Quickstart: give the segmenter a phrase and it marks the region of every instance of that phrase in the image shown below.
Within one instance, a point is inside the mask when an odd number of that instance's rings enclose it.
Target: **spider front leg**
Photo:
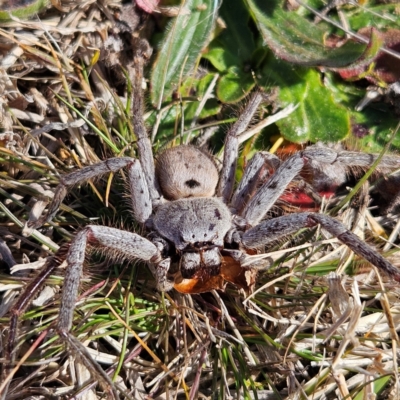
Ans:
[[[27,226],[31,229],[37,229],[47,222],[51,221],[56,214],[61,204],[67,193],[68,188],[79,183],[98,177],[110,172],[116,172],[124,168],[128,167],[129,180],[132,199],[133,212],[136,219],[139,223],[144,223],[151,214],[152,208],[152,204],[146,180],[139,161],[136,159],[127,157],[121,158],[112,158],[97,164],[85,167],[75,172],[60,177],[60,182],[56,189],[54,196],[48,208],[47,213],[35,221],[28,221]]]
[[[386,273],[392,278],[400,283],[400,271],[384,258],[338,221],[326,215],[315,213],[300,213],[296,214],[291,214],[265,221],[245,232],[242,237],[242,244],[247,248],[261,248],[276,240],[297,232],[300,228],[313,227],[319,224],[324,229],[337,238],[344,244],[348,246],[354,253],[363,258]]]
[[[132,102],[133,122],[135,133],[137,137],[137,144],[139,160],[130,157],[112,158],[96,164],[81,169],[61,177],[53,198],[46,214],[36,220],[29,220],[26,227],[31,230],[39,228],[45,223],[51,221],[55,215],[67,193],[68,188],[75,185],[103,175],[110,172],[116,172],[124,168],[128,168],[130,177],[130,188],[132,199],[134,216],[138,222],[143,223],[148,219],[152,211],[153,205],[159,204],[161,196],[159,188],[155,180],[155,170],[151,142],[148,136],[143,117],[143,91],[142,87],[143,77],[143,70],[145,62],[148,58],[149,46],[145,40],[139,40],[133,62],[132,74],[133,96]]]
[[[243,176],[238,185],[232,197],[231,206],[235,211],[236,214],[240,213],[257,188],[257,184],[269,176],[269,169],[276,170],[281,162],[278,157],[268,152],[257,152],[248,163],[243,174]]]
[[[67,269],[61,297],[61,303],[57,329],[61,339],[69,350],[73,352],[74,355],[79,356],[82,362],[95,377],[99,379],[99,383],[107,390],[114,391],[112,383],[108,376],[91,357],[86,349],[70,332],[73,322],[73,317],[75,306],[78,296],[78,291],[87,245],[89,244],[97,248],[104,249],[118,256],[128,259],[141,260],[155,264],[160,264],[162,260],[160,252],[153,243],[137,234],[109,227],[89,225],[77,234],[71,243],[67,256]],[[118,398],[116,393],[113,393],[115,398]]]
[[[16,340],[20,316],[24,313],[33,299],[44,285],[46,280],[61,263],[66,259],[68,266],[64,283],[57,329],[62,339],[74,354],[83,355],[82,362],[94,376],[99,377],[103,386],[107,386],[107,390],[113,387],[108,377],[104,372],[91,358],[84,346],[69,333],[72,323],[73,313],[78,293],[79,283],[87,244],[107,249],[125,258],[134,259],[140,259],[148,262],[155,269],[154,273],[160,290],[168,290],[174,285],[167,280],[170,259],[161,259],[162,247],[158,247],[148,240],[136,234],[106,227],[96,226],[89,226],[75,236],[70,245],[62,247],[54,257],[50,257],[43,270],[25,289],[10,311],[10,328],[4,356],[5,360],[2,370],[2,381],[0,393],[2,400],[7,393],[8,385],[12,378],[9,374],[14,363]],[[137,182],[137,175],[131,173],[132,181]],[[136,186],[135,190],[141,190]],[[138,207],[138,202],[134,207]]]
[[[224,202],[228,204],[232,194],[235,181],[235,176],[239,151],[239,135],[246,129],[262,101],[263,99],[263,95],[260,91],[253,95],[241,116],[229,131],[226,138],[223,159],[223,164],[217,190],[217,195],[223,198]]]
[[[253,226],[263,219],[268,210],[274,205],[277,200],[283,193],[289,184],[300,172],[307,161],[307,158],[300,152],[298,152],[282,163],[271,177],[260,188],[247,204],[241,215],[247,221],[248,225]]]

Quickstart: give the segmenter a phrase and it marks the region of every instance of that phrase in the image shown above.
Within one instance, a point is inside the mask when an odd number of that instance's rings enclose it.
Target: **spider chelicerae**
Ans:
[[[248,263],[248,255],[256,251],[265,252],[269,244],[294,233],[303,228],[320,226],[359,255],[400,282],[400,272],[388,261],[335,219],[318,212],[301,212],[266,219],[270,209],[306,166],[312,170],[316,180],[332,168],[344,174],[348,167],[368,168],[376,161],[376,155],[334,150],[324,146],[311,146],[292,155],[282,162],[275,156],[266,152],[256,153],[248,163],[240,181],[236,186],[235,175],[239,153],[240,135],[247,127],[263,100],[263,93],[255,93],[250,99],[243,113],[227,134],[221,169],[210,154],[193,146],[182,145],[164,150],[154,160],[151,142],[147,135],[142,115],[143,111],[141,88],[144,58],[139,50],[134,57],[132,74],[134,98],[133,103],[134,127],[137,138],[138,159],[123,157],[110,159],[62,176],[46,215],[28,224],[31,229],[37,229],[55,216],[70,186],[122,169],[127,170],[133,216],[146,232],[142,234],[99,225],[88,225],[75,235],[67,251],[49,260],[43,271],[34,282],[27,287],[12,310],[11,325],[6,360],[12,361],[19,315],[24,311],[40,286],[65,257],[67,265],[57,329],[61,339],[76,354],[83,354],[83,362],[92,373],[100,377],[104,386],[113,387],[108,377],[91,358],[83,346],[70,332],[87,245],[104,250],[129,260],[141,260],[148,264],[154,275],[158,291],[175,289],[183,293],[197,293],[223,288],[227,280],[248,291],[253,283],[248,280],[243,283],[242,272],[253,271],[263,266],[258,263]],[[382,161],[385,169],[399,168],[399,158],[387,157]]]

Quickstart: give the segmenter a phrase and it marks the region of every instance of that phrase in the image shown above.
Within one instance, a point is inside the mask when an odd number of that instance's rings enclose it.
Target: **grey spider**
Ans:
[[[92,362],[84,347],[70,332],[87,245],[105,249],[130,260],[141,260],[148,263],[154,275],[158,289],[163,292],[174,288],[185,293],[197,293],[223,287],[225,279],[241,286],[239,275],[249,267],[241,268],[252,249],[264,249],[272,242],[296,232],[301,228],[320,226],[352,249],[356,253],[400,282],[400,273],[394,266],[336,220],[320,213],[306,212],[265,219],[267,213],[289,185],[307,165],[320,172],[328,165],[344,170],[350,166],[368,167],[376,160],[376,156],[335,150],[326,147],[312,146],[296,153],[283,162],[267,152],[256,153],[248,164],[241,180],[235,188],[235,174],[239,151],[239,136],[247,127],[263,99],[261,92],[253,95],[242,115],[227,134],[221,172],[212,156],[193,146],[178,146],[162,151],[154,163],[151,144],[142,118],[142,104],[141,87],[143,68],[143,58],[137,54],[134,59],[134,127],[137,137],[138,159],[126,157],[109,159],[61,177],[53,199],[45,216],[29,223],[31,229],[36,229],[54,217],[70,186],[123,168],[127,170],[133,214],[136,221],[146,229],[145,235],[104,226],[87,225],[73,238],[66,255],[67,268],[61,299],[57,330],[64,343],[78,354],[84,354],[83,361],[90,370],[102,378],[106,386],[113,387],[106,374]],[[36,290],[59,263],[57,258],[50,261],[38,278],[27,288],[11,311],[12,315],[7,359],[11,362],[15,341],[18,318],[34,295]],[[394,169],[399,166],[398,158],[386,157],[386,168]],[[274,173],[268,176],[267,169],[273,169]]]
[[[336,220],[323,214],[307,212],[292,214],[265,220],[267,213],[284,192],[289,184],[301,173],[305,166],[312,169],[316,187],[329,180],[333,184],[345,180],[346,167],[369,167],[376,159],[375,155],[346,151],[338,151],[322,146],[310,146],[296,153],[283,162],[273,155],[266,152],[257,153],[250,161],[239,184],[234,188],[240,134],[248,125],[263,98],[262,93],[256,93],[251,99],[243,114],[227,135],[221,172],[209,154],[193,146],[182,145],[162,151],[154,164],[150,143],[142,126],[143,137],[139,137],[139,159],[126,158],[114,158],[61,177],[53,200],[46,215],[30,225],[35,229],[50,220],[57,211],[67,191],[68,187],[109,172],[115,172],[123,168],[128,169],[130,193],[134,218],[147,229],[147,238],[138,234],[104,226],[89,225],[79,232],[72,241],[67,257],[68,269],[63,291],[60,325],[71,327],[72,312],[76,297],[87,245],[107,249],[125,258],[142,260],[148,263],[155,277],[158,289],[165,292],[173,288],[184,293],[197,293],[223,287],[224,278],[239,284],[234,275],[239,271],[229,272],[228,268],[235,268],[225,260],[228,256],[241,265],[250,249],[264,249],[268,244],[306,227],[321,226],[348,246],[357,254],[388,273],[396,279],[400,279],[398,270]],[[397,157],[386,157],[384,161],[385,167],[393,169],[400,163]],[[266,179],[265,167],[274,168],[274,173]],[[261,174],[265,182],[259,187]]]

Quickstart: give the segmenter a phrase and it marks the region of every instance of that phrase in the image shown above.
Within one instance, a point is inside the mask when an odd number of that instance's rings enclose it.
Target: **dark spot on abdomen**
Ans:
[[[199,187],[200,185],[201,184],[197,181],[193,179],[191,179],[187,181],[186,180],[185,185],[192,189],[196,187]]]

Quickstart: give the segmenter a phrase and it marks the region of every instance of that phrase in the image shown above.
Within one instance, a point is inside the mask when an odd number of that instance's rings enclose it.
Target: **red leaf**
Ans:
[[[160,1],[161,0],[136,0],[136,5],[144,11],[148,13],[150,13],[154,12],[157,8]]]
[[[384,82],[389,84],[400,80],[400,59],[381,51],[372,58],[361,59],[348,67],[337,70],[342,78],[346,80],[366,79],[372,83],[377,84]],[[389,49],[399,52],[400,50],[400,30],[394,29],[390,29],[384,33],[371,28],[363,28],[358,33],[364,36],[372,36],[373,34],[383,40],[383,46]],[[369,70],[372,61],[374,62],[374,66],[373,70]]]

